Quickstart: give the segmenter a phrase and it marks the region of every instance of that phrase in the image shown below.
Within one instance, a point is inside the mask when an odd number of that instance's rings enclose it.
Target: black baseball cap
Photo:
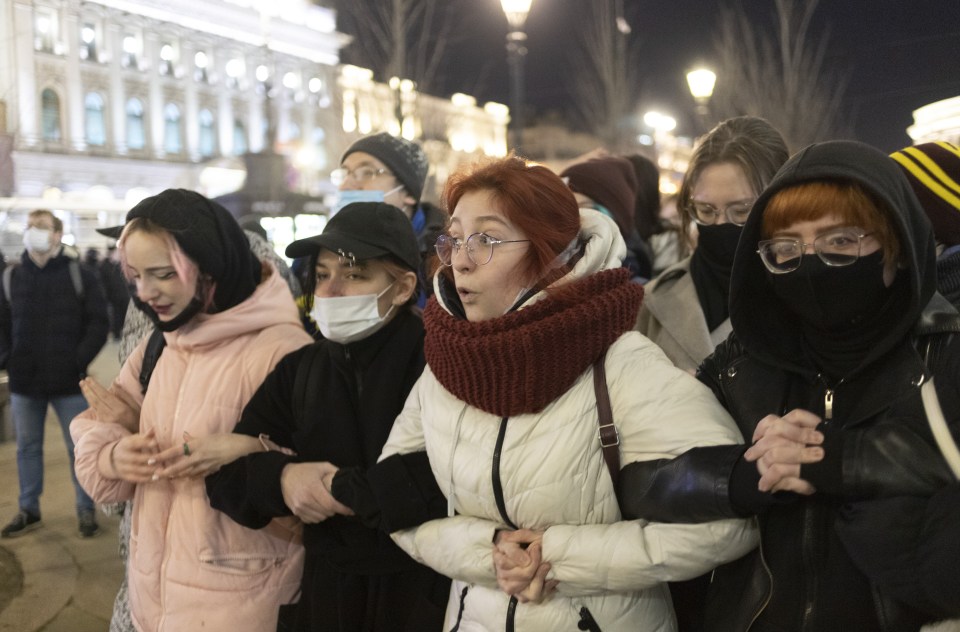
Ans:
[[[360,261],[390,255],[416,273],[419,269],[420,255],[416,237],[411,222],[399,208],[385,203],[358,202],[347,205],[331,218],[321,234],[297,240],[288,245],[285,252],[288,257],[294,258],[312,255],[323,248]]]
[[[99,228],[95,229],[97,233],[110,238],[117,240],[119,239],[123,231],[124,225],[112,226],[114,227]]]

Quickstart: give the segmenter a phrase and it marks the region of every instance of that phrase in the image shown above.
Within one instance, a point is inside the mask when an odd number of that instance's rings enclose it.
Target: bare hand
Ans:
[[[156,455],[155,462],[163,466],[155,472],[155,478],[204,477],[217,471],[220,467],[252,452],[261,450],[262,446],[256,438],[241,434],[229,433],[218,433],[200,437],[194,437],[184,432],[184,442],[170,447]]]
[[[86,377],[80,381],[81,391],[89,406],[95,413],[99,421],[118,424],[135,433],[139,428],[140,406],[130,394],[115,385],[111,385],[108,390],[91,377]]]
[[[306,463],[292,463],[285,466],[281,475],[281,487],[284,500],[291,511],[305,523],[319,523],[336,514],[347,515],[354,515],[353,511],[333,498],[329,486],[338,468],[327,462],[308,462]]]
[[[139,483],[152,481],[155,467],[152,463],[155,456],[160,450],[153,429],[144,434],[134,434],[123,438],[114,445],[103,448],[111,450],[111,466],[120,478],[127,481]]]
[[[539,603],[554,593],[559,582],[545,579],[551,567],[549,563],[542,560],[542,541],[543,531],[521,529],[516,531],[501,531],[496,534],[493,557],[498,586],[508,595],[514,596],[522,603]]]
[[[753,436],[754,444],[746,451],[744,458],[748,461],[756,461],[761,478],[757,488],[763,492],[790,491],[810,496],[816,489],[808,482],[800,478],[801,465],[821,461],[825,453],[820,446],[823,441],[823,434],[814,429],[820,424],[820,417],[801,409],[794,409],[782,417],[774,415],[768,415],[758,423]]]

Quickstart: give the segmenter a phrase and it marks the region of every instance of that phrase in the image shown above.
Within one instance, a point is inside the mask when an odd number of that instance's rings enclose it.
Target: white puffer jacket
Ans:
[[[501,445],[497,446],[501,419],[467,404],[443,388],[428,366],[412,391],[381,456],[426,449],[435,476],[451,507],[450,516],[393,535],[398,544],[417,560],[453,578],[446,630],[459,623],[459,632],[504,630],[510,616],[517,631],[577,631],[581,608],[587,608],[603,632],[673,630],[677,627],[665,581],[689,579],[745,554],[758,543],[751,521],[728,520],[696,525],[664,524],[621,520],[613,486],[600,447],[592,368],[584,372],[569,390],[539,412],[509,418]],[[621,463],[674,457],[696,446],[737,443],[742,441],[735,424],[706,387],[673,365],[657,346],[635,331],[623,334],[608,350],[605,366],[614,419],[620,435]],[[557,593],[541,604],[518,604],[512,615],[508,614],[510,598],[497,588],[491,548],[496,529],[506,528],[496,503],[492,466],[495,451],[500,453],[500,485],[507,516],[520,528],[543,529],[543,559],[552,565],[548,578],[559,580]],[[588,241],[585,255],[566,279],[571,280],[618,264],[625,248],[614,223],[593,211],[583,211],[581,236]]]

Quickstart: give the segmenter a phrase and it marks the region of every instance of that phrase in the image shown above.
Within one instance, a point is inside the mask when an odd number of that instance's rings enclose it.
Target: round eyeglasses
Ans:
[[[503,244],[528,242],[531,240],[502,240],[496,239],[482,232],[472,234],[464,240],[457,239],[449,235],[441,235],[436,239],[435,248],[442,265],[451,266],[453,257],[464,247],[469,258],[474,264],[480,266],[491,262],[495,246]]]
[[[332,171],[330,175],[331,180],[334,185],[339,186],[343,184],[347,179],[351,179],[355,182],[360,183],[365,183],[381,175],[390,173],[387,169],[383,168],[378,169],[370,166],[360,166],[353,170],[341,167]]]
[[[702,225],[715,225],[722,214],[729,223],[739,226],[743,226],[748,218],[755,200],[756,199],[734,202],[720,209],[711,204],[695,201],[691,201],[688,206],[690,214],[696,223]]]
[[[806,246],[813,246],[814,252],[827,266],[836,267],[851,265],[859,259],[861,252],[862,239],[873,233],[864,233],[860,228],[841,228],[817,236],[812,244],[804,243],[799,240],[790,238],[776,238],[759,242],[757,251],[766,268],[773,274],[784,274],[796,270],[800,265]]]

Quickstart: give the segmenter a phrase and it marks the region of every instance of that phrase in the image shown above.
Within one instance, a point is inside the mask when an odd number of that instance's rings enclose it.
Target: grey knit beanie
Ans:
[[[425,154],[419,145],[405,139],[393,136],[386,132],[382,132],[361,138],[352,144],[341,157],[341,164],[351,154],[358,151],[366,153],[380,160],[394,175],[412,197],[419,202],[428,172],[428,162]]]

